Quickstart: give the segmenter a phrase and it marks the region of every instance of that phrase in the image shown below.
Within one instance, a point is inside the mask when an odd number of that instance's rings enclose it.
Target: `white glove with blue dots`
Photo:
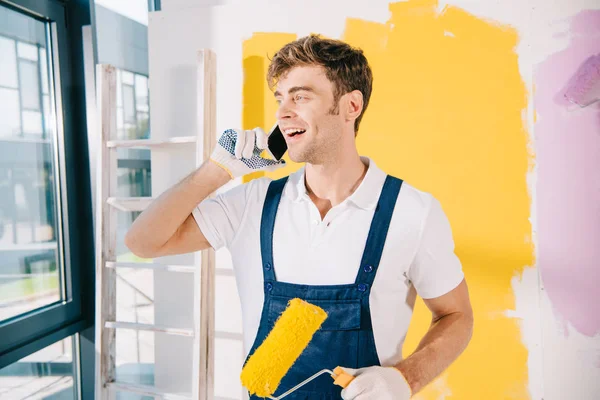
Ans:
[[[272,171],[287,165],[283,159],[278,161],[261,157],[263,150],[267,149],[268,143],[268,136],[261,127],[250,130],[228,129],[224,131],[211,155],[210,159],[227,171],[232,178],[236,178],[251,173],[259,171]]]

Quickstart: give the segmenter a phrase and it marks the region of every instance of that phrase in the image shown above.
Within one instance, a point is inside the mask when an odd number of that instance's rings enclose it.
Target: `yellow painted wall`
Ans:
[[[420,393],[419,399],[437,399],[451,393],[447,398],[482,400],[527,398],[527,351],[522,343],[518,320],[506,316],[506,311],[516,308],[510,280],[534,262],[526,178],[532,160],[527,150],[528,138],[523,117],[528,95],[520,75],[515,50],[519,35],[512,28],[481,19],[451,6],[438,13],[436,0],[411,0],[390,4],[391,19],[385,24],[349,19],[342,39],[365,50],[374,72],[374,91],[357,139],[360,153],[371,157],[386,171],[437,197],[441,202],[452,224],[458,255],[462,261],[469,285],[476,318],[474,338],[466,352],[440,379]],[[244,63],[245,73],[243,123],[247,130],[256,126],[270,127],[275,121],[276,104],[265,80],[268,58],[283,44],[296,38],[292,33],[258,33],[244,43]],[[430,316],[422,301],[418,301],[404,351],[406,356],[411,353],[428,327]],[[271,175],[276,178],[296,170],[298,166],[287,159],[289,166]]]

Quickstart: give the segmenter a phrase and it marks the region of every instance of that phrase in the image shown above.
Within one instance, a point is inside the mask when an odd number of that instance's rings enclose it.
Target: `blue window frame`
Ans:
[[[148,0],[148,10],[151,11],[160,11],[161,9],[161,0]]]
[[[94,321],[94,244],[85,104],[82,27],[90,24],[90,0],[0,0],[0,6],[37,20],[43,25],[47,44],[47,57],[51,73],[48,78],[54,87],[54,101],[56,116],[56,139],[54,143],[56,176],[60,181],[57,198],[57,246],[61,267],[61,299],[0,321],[0,369],[55,342],[91,327]],[[42,141],[16,141],[12,144],[3,143],[1,151],[11,155],[48,152],[46,144]],[[21,110],[31,113],[40,112],[43,118],[43,99],[34,95],[20,95]],[[20,61],[24,66],[20,71],[34,77],[37,70],[34,57],[25,45]],[[30,85],[40,85],[44,78],[40,76],[38,80],[19,81]]]

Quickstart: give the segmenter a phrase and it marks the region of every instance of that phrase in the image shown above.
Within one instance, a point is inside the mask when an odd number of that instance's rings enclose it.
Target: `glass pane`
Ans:
[[[116,369],[116,380],[124,383],[139,384],[153,387],[160,391],[172,393],[182,396],[191,396],[192,366],[192,355],[193,344],[191,338],[144,331],[139,331],[119,328],[116,332],[116,355],[115,359]],[[152,400],[152,397],[144,397],[117,391],[117,400],[132,400],[145,399]],[[173,350],[180,354],[184,348],[188,357],[184,360],[180,359],[172,360],[167,352]],[[168,372],[174,368],[179,368],[180,373],[172,375]],[[174,366],[168,367],[169,361],[174,361]],[[156,360],[161,360],[161,363],[156,363]]]
[[[117,107],[122,107],[123,102],[122,99],[122,95],[121,86],[122,88],[121,72],[118,68],[117,71],[116,81],[117,97]]]
[[[124,117],[125,122],[135,122],[135,106],[134,91],[132,86],[123,85],[122,89],[123,93]]]
[[[73,339],[70,337],[51,345],[0,370],[0,399],[45,399],[68,400],[77,398],[75,380],[77,376],[73,361]]]
[[[17,71],[16,67],[17,63],[15,47],[15,41],[7,38],[0,35],[0,86],[7,87],[16,88],[18,87],[17,76]]]
[[[22,115],[23,117],[23,133],[30,134],[34,134],[41,135],[43,131],[42,124],[42,115],[40,112],[32,111],[23,111]]]
[[[137,112],[137,137],[140,138],[148,138],[149,136],[149,118],[148,113]]]
[[[30,111],[20,108],[18,91],[2,89],[0,93],[0,108],[2,117],[0,121],[0,321],[64,300],[63,291],[62,256],[60,242],[59,222],[61,218],[57,206],[59,190],[53,135],[51,130],[44,132],[41,111]],[[27,42],[38,44],[19,47],[19,55],[34,58],[28,52],[41,46],[47,48],[45,23],[0,6],[0,20],[12,21],[10,25],[2,28],[9,36],[28,35]],[[21,60],[22,70],[25,74],[21,79],[27,94],[23,102],[33,104],[37,99],[39,110],[41,95],[37,75],[38,64]],[[54,120],[49,106],[53,98],[47,97],[45,112],[50,120]],[[0,55],[2,61],[15,52]],[[40,137],[45,132],[46,141]]]
[[[124,126],[124,138],[127,139],[136,139],[137,137],[137,133],[136,126],[132,123],[125,123]]]
[[[151,151],[147,149],[118,149],[117,153],[118,157],[118,166],[117,173],[118,177],[117,190],[118,196],[125,197],[152,196],[151,187],[150,163]]]
[[[13,137],[18,136],[21,132],[21,120],[19,102],[19,94],[17,89],[6,89],[0,88],[0,107],[2,116],[0,119],[0,138]]]
[[[140,269],[118,268],[116,272],[117,274],[116,296],[117,306],[116,319],[120,321],[150,324],[154,324],[154,272],[149,269]],[[176,274],[179,272],[166,272],[166,274]],[[129,259],[133,257],[120,257],[120,259]]]
[[[119,139],[123,139],[126,137],[125,134],[123,116],[123,108],[117,108],[116,113],[117,119],[116,123],[117,131],[117,138]]]
[[[130,72],[126,71],[122,71],[121,75],[123,84],[132,85],[134,85],[134,74]]]
[[[138,102],[139,98],[137,98],[136,101],[137,102],[136,105],[138,112],[143,112],[147,113],[149,111],[148,100],[147,98],[142,100],[146,101],[146,104]]]
[[[146,76],[136,74],[135,77],[136,106],[138,111],[148,111],[148,80]]]
[[[22,58],[33,61],[38,61],[38,51],[37,46],[26,43],[20,42],[18,42],[17,47],[17,52],[19,57]]]
[[[29,110],[40,110],[40,96],[41,96],[39,83],[38,64],[26,61],[19,61],[20,81],[20,85],[22,100],[22,108]]]
[[[46,133],[48,136],[52,136],[52,133],[54,124],[52,112],[50,105],[50,96],[48,95],[43,95],[43,111],[44,125],[45,123],[44,129]]]
[[[40,48],[40,69],[42,77],[42,91],[45,95],[49,93],[48,78],[48,63],[46,50],[44,48]]]

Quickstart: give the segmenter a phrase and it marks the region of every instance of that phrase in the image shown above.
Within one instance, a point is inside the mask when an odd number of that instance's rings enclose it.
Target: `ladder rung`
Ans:
[[[149,386],[145,385],[125,383],[119,382],[109,382],[106,386],[111,389],[144,395],[149,396],[166,400],[191,400],[191,396],[164,392],[154,387]]]
[[[122,198],[114,197],[109,197],[106,202],[113,207],[119,210],[127,212],[136,211],[144,211],[150,204],[155,198],[149,197],[120,197]]]
[[[181,137],[176,137],[165,139],[145,139],[123,140],[115,140],[107,141],[105,145],[109,148],[128,148],[139,147],[146,148],[150,147],[154,148],[165,147],[165,146],[182,144],[196,143],[197,139],[195,136],[185,136]]]
[[[194,335],[193,330],[189,329],[173,328],[159,325],[138,323],[115,321],[106,321],[105,327],[115,329],[115,328],[128,329],[157,332],[174,335],[193,337]]]
[[[194,273],[197,268],[193,266],[179,265],[171,265],[155,263],[131,262],[112,262],[110,261],[105,264],[107,268],[127,268],[144,269],[163,270],[171,272],[177,272]]]

